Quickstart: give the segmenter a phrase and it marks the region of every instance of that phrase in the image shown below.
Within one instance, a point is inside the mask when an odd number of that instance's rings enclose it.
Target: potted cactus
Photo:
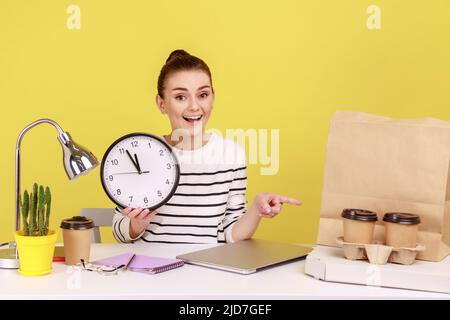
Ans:
[[[36,182],[33,186],[33,192],[29,193],[26,189],[21,197],[20,203],[22,218],[22,230],[16,232],[15,237],[17,245],[19,258],[19,272],[24,275],[43,275],[51,272],[54,249],[57,236],[56,231],[49,229],[49,221],[51,210],[51,193],[49,187],[38,186]]]

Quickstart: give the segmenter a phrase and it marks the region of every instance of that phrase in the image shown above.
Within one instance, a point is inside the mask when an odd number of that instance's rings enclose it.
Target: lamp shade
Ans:
[[[99,162],[95,156],[88,150],[82,146],[73,141],[69,133],[67,132],[59,134],[58,139],[62,145],[63,153],[63,157],[64,167],[67,175],[70,180],[77,178],[77,177],[86,173],[97,166]]]

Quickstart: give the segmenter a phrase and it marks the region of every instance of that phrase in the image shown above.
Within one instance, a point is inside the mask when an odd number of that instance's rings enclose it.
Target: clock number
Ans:
[[[151,143],[149,141],[148,145],[150,149],[151,147]]]
[[[158,189],[157,194],[160,198],[162,195],[161,191],[159,190]]]
[[[121,195],[121,190],[119,189],[116,190],[117,195]]]
[[[144,197],[144,203],[148,204],[146,203],[148,203],[148,198],[146,197]]]
[[[171,165],[172,164],[168,163],[166,165],[168,170],[169,169],[170,170],[171,169]]]
[[[113,175],[109,175],[108,179],[109,177],[109,181],[113,181],[114,177],[113,179]]]
[[[131,145],[133,148],[135,147],[138,147],[138,141],[133,141],[132,140]]]
[[[129,196],[130,200],[130,204],[132,202],[133,198],[133,196]]]
[[[118,159],[113,159],[112,161],[111,159],[111,164],[114,165],[118,165]]]
[[[170,184],[169,179],[166,179],[166,183],[165,181],[166,184]]]
[[[164,155],[164,151],[163,150],[159,150],[160,156],[163,156]]]
[[[124,148],[119,148],[120,155],[121,154],[125,154],[125,152]]]

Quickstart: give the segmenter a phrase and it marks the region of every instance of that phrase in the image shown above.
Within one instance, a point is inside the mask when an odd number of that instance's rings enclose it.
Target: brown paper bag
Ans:
[[[385,212],[406,212],[420,215],[421,222],[419,226],[418,243],[426,246],[426,250],[418,255],[418,259],[433,261],[439,261],[450,253],[450,122],[430,118],[420,119],[405,119],[399,120],[362,113],[343,111],[337,111],[333,117],[329,133],[325,167],[318,244],[336,246],[336,238],[343,235],[341,213],[344,208],[360,208],[377,212],[379,220],[375,229],[375,240],[384,241],[384,227],[382,219]]]

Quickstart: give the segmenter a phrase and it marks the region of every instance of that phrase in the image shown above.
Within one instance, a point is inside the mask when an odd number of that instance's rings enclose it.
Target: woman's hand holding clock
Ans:
[[[122,215],[130,218],[129,234],[132,239],[136,239],[148,226],[150,222],[156,214],[156,210],[167,202],[173,195],[178,185],[180,174],[178,160],[170,146],[160,137],[145,133],[132,133],[121,137],[112,143],[108,148],[102,160],[101,169],[101,180],[103,188],[108,196],[121,210]]]
[[[128,207],[121,210],[122,215],[126,216],[130,218],[130,227],[129,232],[131,238],[135,238],[145,230],[150,222],[157,213],[156,210],[152,211],[147,209],[137,208],[133,209],[133,208]]]

